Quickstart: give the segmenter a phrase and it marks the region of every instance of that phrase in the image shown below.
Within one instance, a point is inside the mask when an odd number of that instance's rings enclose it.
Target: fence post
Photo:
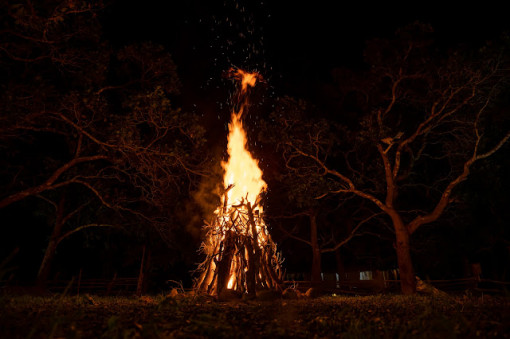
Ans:
[[[106,296],[110,296],[109,295],[114,284],[117,277],[117,272],[115,272],[112,280],[109,284],[107,289]]]

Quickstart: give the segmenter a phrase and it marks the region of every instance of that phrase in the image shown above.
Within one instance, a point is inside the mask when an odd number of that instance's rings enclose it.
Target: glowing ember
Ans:
[[[279,288],[282,273],[280,268],[281,260],[276,251],[276,246],[272,241],[262,217],[262,206],[260,206],[259,196],[266,187],[266,183],[262,180],[262,172],[258,165],[258,161],[254,159],[246,148],[247,139],[241,120],[242,115],[247,106],[247,96],[248,88],[255,85],[260,76],[255,73],[249,73],[241,70],[237,70],[230,73],[233,78],[241,82],[241,87],[237,95],[240,106],[239,110],[232,113],[227,146],[229,157],[228,162],[221,162],[225,171],[224,182],[226,189],[221,205],[215,212],[216,217],[211,224],[207,225],[207,234],[206,239],[202,245],[202,250],[207,256],[205,261],[197,269],[202,273],[194,286],[198,291],[218,295],[226,288],[254,295],[256,288]]]

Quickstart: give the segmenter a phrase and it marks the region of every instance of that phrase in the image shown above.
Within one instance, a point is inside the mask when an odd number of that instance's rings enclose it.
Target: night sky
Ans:
[[[417,21],[432,25],[439,45],[447,46],[462,45],[474,47],[482,46],[485,41],[500,37],[510,26],[501,4],[481,7],[475,3],[465,3],[457,5],[434,4],[430,2],[398,4],[381,3],[374,5],[367,2],[344,2],[322,1],[307,2],[291,1],[209,1],[201,0],[164,2],[151,0],[147,1],[118,1],[107,9],[104,22],[109,39],[120,44],[143,40],[150,40],[163,44],[171,53],[176,63],[183,86],[180,105],[201,115],[213,145],[224,145],[230,111],[229,95],[234,89],[232,83],[222,78],[222,74],[232,66],[259,71],[266,81],[260,100],[287,95],[295,96],[309,100],[323,110],[323,115],[334,114],[334,106],[328,105],[328,99],[324,89],[333,82],[332,71],[337,67],[364,69],[363,56],[366,40],[391,37],[397,29]],[[266,171],[272,166],[262,159],[261,165]],[[309,250],[306,246],[294,252],[305,253]],[[299,249],[301,245],[292,243]]]
[[[368,2],[314,1],[303,2],[286,0],[244,1],[216,1],[198,0],[164,1],[152,0],[136,1],[115,0],[108,3],[99,16],[103,29],[104,38],[117,50],[128,44],[149,41],[163,45],[173,57],[182,86],[180,95],[172,99],[175,106],[199,115],[202,123],[207,129],[208,147],[224,150],[228,122],[231,111],[231,95],[235,86],[224,75],[229,68],[236,67],[259,72],[265,80],[256,94],[258,109],[252,110],[253,114],[269,114],[272,100],[287,95],[308,100],[319,108],[324,116],[333,116],[335,108],[327,91],[328,86],[333,86],[333,70],[337,68],[364,69],[363,54],[366,42],[371,39],[391,37],[397,29],[417,21],[432,25],[439,46],[465,45],[474,48],[480,47],[488,40],[499,38],[506,31],[510,32],[510,23],[502,1],[495,5],[467,3],[457,6],[440,4],[408,2],[404,5],[381,3],[373,5]],[[101,273],[99,268],[93,275],[111,274],[116,265],[129,267],[124,275],[135,275],[138,268],[139,252],[127,259],[113,255],[110,266]],[[35,229],[32,238],[26,239],[26,244],[42,245],[41,239],[49,237],[43,229]],[[176,272],[189,280],[190,263],[179,263],[177,258],[172,264]],[[42,254],[42,249],[36,248],[19,264],[35,267],[39,264],[32,256]],[[81,253],[81,262],[103,260],[102,254],[91,251]],[[62,245],[61,253],[74,250],[79,240]],[[295,252],[308,253],[308,247],[295,244]],[[260,165],[265,170],[272,165],[263,158]],[[117,244],[115,236],[109,249],[126,246]],[[14,230],[12,237],[21,237],[24,231]],[[23,206],[12,209],[13,220]],[[102,236],[97,234],[86,241],[93,242]],[[43,217],[36,215],[37,223],[44,223]],[[361,249],[371,245],[358,243]],[[196,252],[196,248],[189,248],[189,252]],[[69,276],[77,273],[69,269]],[[258,118],[251,116],[252,122]]]
[[[232,66],[257,70],[263,74],[277,95],[294,94],[317,97],[317,84],[331,81],[331,70],[336,67],[363,67],[362,56],[365,43],[368,39],[391,36],[399,28],[416,21],[431,24],[435,31],[437,39],[447,44],[478,44],[495,37],[510,27],[501,4],[481,6],[475,3],[464,3],[458,6],[432,3],[380,4],[373,5],[367,2],[342,2],[320,1],[309,2],[283,1],[207,1],[201,0],[164,2],[155,0],[135,1],[116,1],[107,8],[104,23],[110,39],[121,44],[134,41],[149,40],[163,44],[170,50],[177,64],[182,81],[187,86],[213,90],[222,72]]]
[[[125,1],[116,1],[107,7],[103,20],[107,38],[120,46],[131,42],[150,41],[164,45],[174,58],[183,87],[177,103],[184,109],[201,115],[205,124],[212,127],[207,132],[212,147],[224,144],[231,103],[228,98],[235,88],[230,81],[226,81],[222,74],[233,66],[258,71],[266,80],[264,89],[259,90],[258,104],[262,110],[261,114],[270,110],[271,106],[264,106],[265,99],[290,95],[308,100],[320,108],[325,116],[335,114],[336,107],[327,93],[327,87],[333,83],[332,72],[337,67],[357,69],[364,68],[363,53],[367,39],[391,37],[396,30],[417,21],[432,25],[438,41],[446,46],[460,44],[479,46],[487,40],[498,37],[510,27],[501,4],[481,7],[472,2],[459,5],[434,4],[429,2],[420,3],[390,4],[386,3],[317,1],[313,2],[285,1],[212,1],[200,0],[163,2],[155,0],[141,1]],[[258,119],[250,114],[251,119]]]

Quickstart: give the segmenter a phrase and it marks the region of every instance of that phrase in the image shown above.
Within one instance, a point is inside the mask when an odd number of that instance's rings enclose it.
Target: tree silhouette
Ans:
[[[40,197],[55,207],[53,234],[39,274],[42,281],[47,277],[47,265],[62,237],[88,227],[96,227],[110,222],[92,221],[82,224],[72,223],[75,227],[64,232],[63,228],[70,219],[87,210],[82,204],[97,204],[120,215],[151,225],[157,229],[165,240],[172,241],[169,230],[172,226],[168,220],[173,210],[172,206],[202,172],[200,166],[206,157],[202,154],[203,130],[196,117],[175,107],[173,100],[179,93],[179,81],[173,60],[163,47],[149,43],[134,44],[118,48],[112,47],[102,36],[98,15],[102,8],[101,2],[63,1],[52,3],[33,3],[29,1],[23,4],[2,4],[2,11],[7,14],[2,22],[0,49],[0,66],[2,77],[0,144],[6,155],[2,160],[2,194],[0,198],[0,210],[29,197]],[[85,199],[69,198],[77,194],[84,195]]]
[[[357,73],[339,70],[336,74],[344,100],[344,109],[354,111],[358,122],[347,127],[336,128],[331,124],[323,124],[321,129],[308,129],[306,137],[282,141],[288,159],[313,162],[318,168],[318,173],[336,182],[329,189],[329,194],[355,196],[369,201],[390,219],[395,233],[395,244],[403,294],[412,294],[417,290],[410,248],[410,236],[420,228],[437,220],[454,200],[454,189],[469,176],[474,164],[489,157],[504,146],[510,137],[508,116],[501,100],[508,92],[508,65],[505,50],[491,46],[474,51],[436,49],[430,37],[431,29],[427,25],[415,24],[398,31],[394,39],[372,41],[367,46],[365,57],[370,70]],[[335,157],[328,147],[332,128],[337,130],[336,137],[343,139]],[[284,122],[281,128],[292,131],[300,121]],[[499,119],[498,127],[491,126],[492,119]]]
[[[348,243],[353,237],[363,235],[360,229],[380,216],[367,209],[364,203],[355,203],[348,197],[338,199],[328,199],[327,193],[334,187],[339,187],[336,181],[323,175],[321,167],[315,162],[295,152],[287,145],[298,145],[309,152],[313,152],[317,149],[326,156],[335,157],[339,139],[333,132],[332,123],[324,119],[307,118],[307,115],[316,115],[315,109],[307,102],[287,97],[278,99],[275,111],[270,114],[269,121],[262,121],[261,126],[259,140],[266,143],[279,145],[278,149],[281,153],[281,164],[277,166],[273,162],[273,167],[280,167],[277,178],[271,185],[272,189],[273,200],[279,200],[276,208],[280,213],[273,211],[271,218],[276,220],[285,236],[308,245],[312,251],[311,282],[321,282],[321,260],[324,253],[335,252],[339,261],[339,249]],[[343,213],[342,220],[337,221],[334,227],[328,227],[324,221],[325,217],[342,207],[351,210],[347,213]],[[289,224],[282,220],[295,220],[302,217],[308,218],[306,231],[302,231],[301,223],[296,221]]]

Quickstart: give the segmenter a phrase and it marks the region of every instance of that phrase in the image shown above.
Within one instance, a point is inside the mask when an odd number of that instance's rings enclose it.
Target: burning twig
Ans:
[[[230,70],[229,76],[241,82],[240,88],[237,94],[239,109],[232,113],[232,120],[229,126],[228,147],[229,161],[222,163],[225,170],[224,183],[226,188],[223,195],[222,203],[215,213],[215,218],[206,227],[207,231],[206,238],[201,248],[206,257],[204,261],[198,268],[200,275],[195,282],[195,289],[200,292],[219,296],[224,290],[229,289],[255,296],[256,289],[280,289],[283,273],[281,269],[281,259],[277,252],[276,245],[272,240],[268,232],[262,216],[261,196],[267,185],[262,179],[262,173],[257,162],[246,149],[246,134],[242,126],[241,117],[244,110],[247,106],[247,88],[255,85],[257,81],[262,79],[257,73],[248,73],[239,69]]]

